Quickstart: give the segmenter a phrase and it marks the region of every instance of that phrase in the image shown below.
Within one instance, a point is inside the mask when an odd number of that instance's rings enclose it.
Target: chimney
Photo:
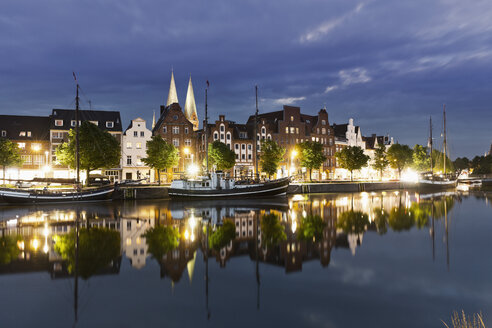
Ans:
[[[225,119],[225,115],[219,115],[219,121],[224,121]]]

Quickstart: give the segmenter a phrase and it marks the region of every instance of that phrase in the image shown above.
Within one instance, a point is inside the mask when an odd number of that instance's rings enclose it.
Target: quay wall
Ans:
[[[169,197],[168,190],[168,186],[150,186],[146,187],[136,186],[126,186],[120,188],[113,193],[113,200],[124,200],[129,199],[127,200],[144,199],[168,199]]]
[[[290,184],[287,192],[288,194],[307,193],[342,193],[365,192],[406,189],[408,190],[417,189],[418,187],[417,183],[394,182],[362,182],[358,183],[350,182],[346,183],[312,183],[294,184]]]

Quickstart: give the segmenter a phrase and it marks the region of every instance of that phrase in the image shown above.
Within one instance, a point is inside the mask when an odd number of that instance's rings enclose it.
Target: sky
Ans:
[[[192,77],[199,118],[203,120],[205,81],[210,80],[208,103],[210,119],[215,120],[221,114],[236,122],[244,122],[255,110],[254,86],[259,85],[259,112],[282,110],[282,105],[300,106],[303,113],[313,115],[326,106],[331,123],[344,124],[352,117],[364,135],[388,134],[401,144],[427,144],[429,132],[429,116],[433,118],[435,145],[441,146],[442,108],[446,104],[449,151],[451,157],[482,155],[489,150],[492,139],[490,124],[492,117],[492,1],[422,0],[400,1],[305,0],[251,1],[190,0],[184,1],[112,0],[73,1],[67,0],[1,0],[0,5],[0,114],[49,115],[53,108],[74,108],[75,91],[72,71],[76,72],[82,91],[82,109],[119,110],[125,127],[133,118],[141,117],[151,122],[153,112],[167,101],[171,70],[174,71],[179,101],[184,106],[188,81]]]

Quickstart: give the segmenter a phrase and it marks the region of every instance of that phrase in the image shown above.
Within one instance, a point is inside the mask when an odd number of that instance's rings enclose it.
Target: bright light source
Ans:
[[[34,239],[33,241],[32,239],[32,247],[36,252],[39,247],[39,241],[38,239]]]
[[[295,150],[294,149],[291,153],[291,158],[294,159],[298,154],[299,153]]]
[[[184,234],[185,239],[188,240],[190,236],[189,232],[187,229]]]
[[[195,176],[197,175],[199,171],[199,167],[195,164],[190,164],[187,169],[187,173],[191,176]]]
[[[41,148],[39,144],[33,144],[32,146],[32,150],[37,151],[39,151]]]
[[[401,177],[401,181],[406,182],[417,182],[419,181],[419,177],[418,173],[413,170],[409,169],[408,169],[403,172],[402,173]]]
[[[190,152],[189,148],[187,147],[184,148],[184,153],[187,154],[191,153]]]

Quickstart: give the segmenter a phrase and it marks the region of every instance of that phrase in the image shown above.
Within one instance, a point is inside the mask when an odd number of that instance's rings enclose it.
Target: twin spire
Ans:
[[[185,104],[184,112],[185,116],[193,125],[194,131],[198,130],[199,121],[198,118],[196,106],[193,89],[191,77],[190,75],[187,93]],[[178,99],[173,71],[172,71],[169,91],[166,106],[169,106],[174,103],[179,103]]]

